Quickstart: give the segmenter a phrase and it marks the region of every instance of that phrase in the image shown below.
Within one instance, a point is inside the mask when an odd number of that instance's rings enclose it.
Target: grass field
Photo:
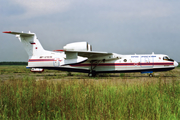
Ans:
[[[144,119],[180,119],[180,68],[177,68],[171,71],[166,72],[154,73],[155,77],[149,78],[147,74],[134,73],[102,74],[94,78],[87,77],[87,74],[79,73],[71,73],[58,71],[46,70],[42,73],[31,73],[30,70],[25,68],[25,66],[0,66],[0,119],[74,119]]]

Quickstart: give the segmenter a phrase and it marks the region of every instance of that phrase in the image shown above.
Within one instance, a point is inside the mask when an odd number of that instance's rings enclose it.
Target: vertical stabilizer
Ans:
[[[16,32],[7,31],[2,33],[6,33],[11,34],[17,35],[16,36],[20,41],[23,45],[25,49],[29,56],[29,57],[34,56],[39,56],[45,52],[43,51],[45,51],[37,38],[36,34],[34,33],[32,33],[28,32],[30,33],[25,33],[17,32]]]

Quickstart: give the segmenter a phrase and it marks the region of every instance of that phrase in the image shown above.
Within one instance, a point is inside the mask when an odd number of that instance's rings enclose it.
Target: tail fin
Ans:
[[[30,33],[25,33],[17,32],[16,32],[7,31],[2,33],[6,33],[11,34],[17,35],[16,36],[20,41],[23,45],[25,49],[29,56],[29,57],[34,56],[38,56],[42,54],[43,54],[44,50],[45,51],[37,38],[35,33],[32,33],[28,32]]]

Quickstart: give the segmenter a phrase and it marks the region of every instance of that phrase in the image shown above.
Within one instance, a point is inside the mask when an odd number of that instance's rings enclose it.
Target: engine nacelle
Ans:
[[[74,51],[92,51],[92,46],[86,42],[75,42],[73,43],[68,44],[62,48],[65,50]]]

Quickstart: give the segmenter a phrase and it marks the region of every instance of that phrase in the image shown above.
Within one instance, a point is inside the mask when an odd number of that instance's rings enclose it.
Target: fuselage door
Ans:
[[[60,66],[59,65],[59,58],[54,58],[53,65],[56,67]]]
[[[143,67],[153,67],[154,65],[154,57],[152,56],[141,56],[140,59],[140,66]]]

